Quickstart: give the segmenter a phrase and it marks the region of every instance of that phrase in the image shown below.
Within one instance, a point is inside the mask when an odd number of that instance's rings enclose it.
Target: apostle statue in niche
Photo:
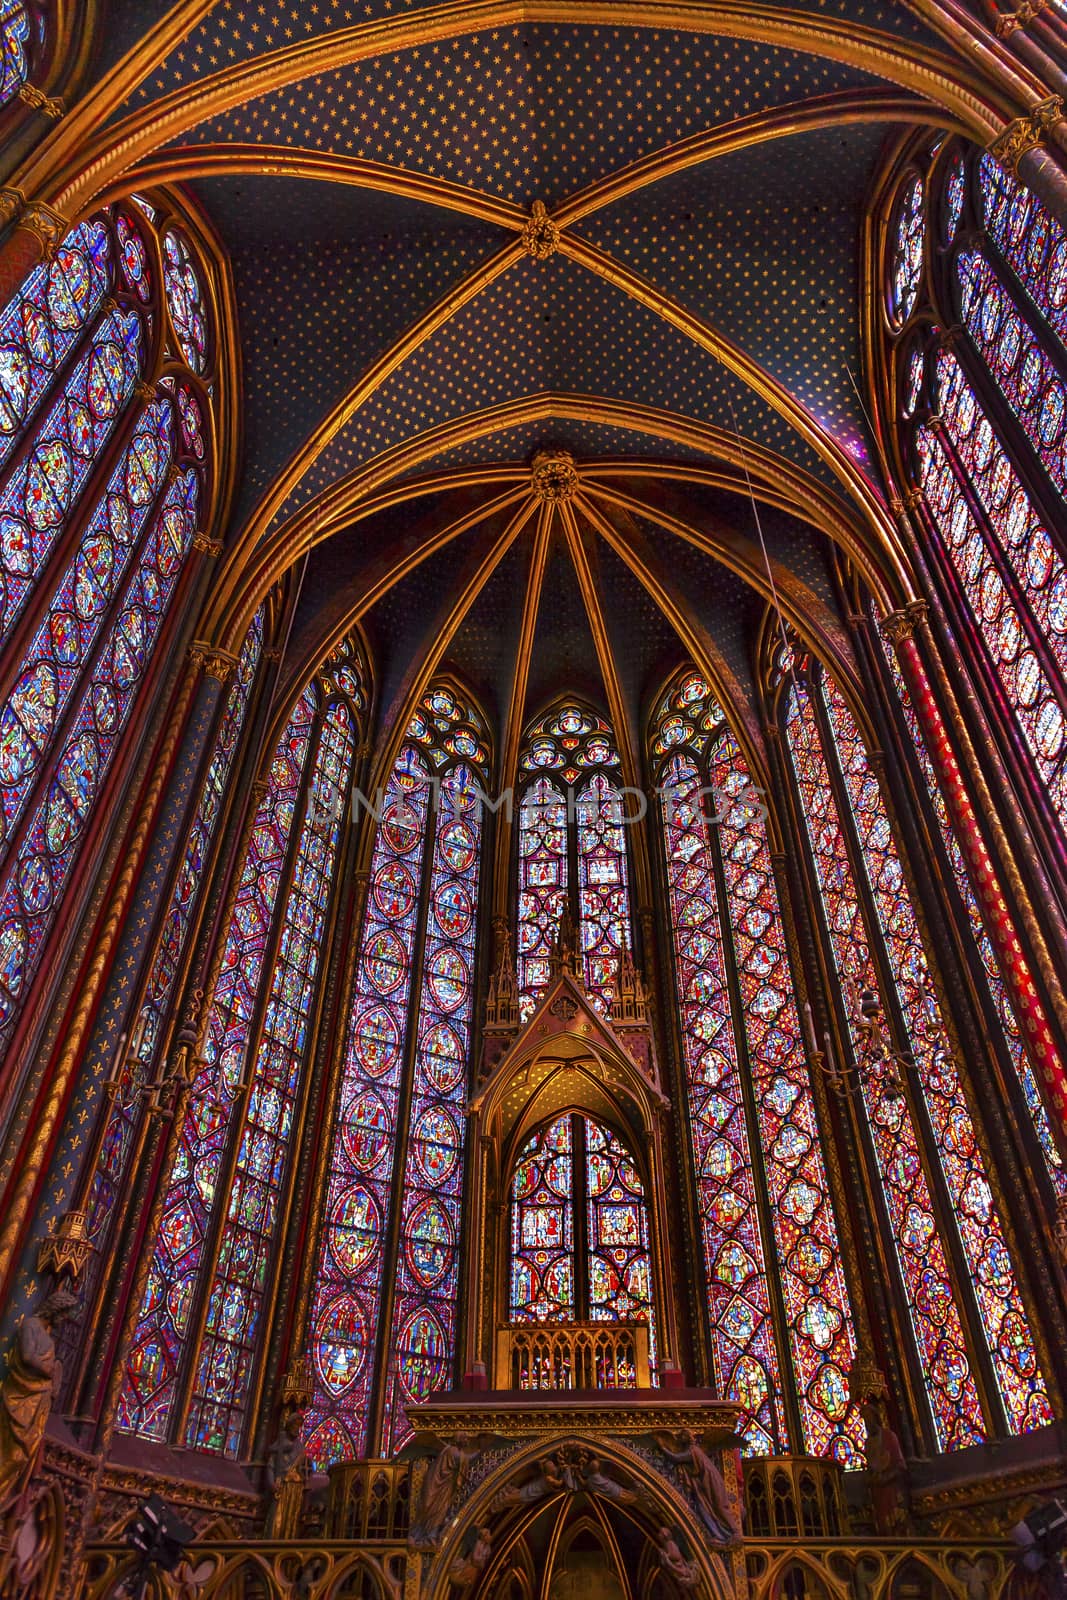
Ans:
[[[861,1413],[866,1427],[868,1475],[876,1531],[883,1536],[904,1532],[908,1523],[908,1491],[907,1466],[898,1435],[887,1423],[882,1399],[873,1395],[862,1402]]]
[[[736,1513],[730,1502],[722,1475],[708,1454],[690,1430],[684,1428],[678,1436],[678,1448],[674,1447],[672,1435],[660,1432],[655,1435],[657,1445],[665,1459],[677,1467],[702,1523],[714,1544],[727,1547],[737,1544],[742,1536]]]
[[[306,1484],[308,1468],[305,1450],[301,1437],[303,1417],[301,1410],[290,1409],[283,1412],[278,1433],[270,1447],[266,1465],[266,1484],[271,1496],[267,1512],[265,1533],[269,1539],[292,1538],[298,1531]]]
[[[5,1374],[0,1385],[0,1523],[6,1523],[10,1514],[25,1507],[29,1485],[38,1467],[47,1422],[62,1379],[62,1364],[57,1357],[53,1331],[76,1311],[79,1301],[70,1291],[60,1287],[51,1292],[35,1314],[25,1317],[18,1330]]]

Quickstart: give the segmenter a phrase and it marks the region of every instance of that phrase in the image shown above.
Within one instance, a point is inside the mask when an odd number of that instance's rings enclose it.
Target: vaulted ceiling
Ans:
[[[326,642],[358,617],[372,646],[383,726],[401,718],[429,670],[461,672],[494,719],[500,751],[542,702],[568,687],[585,693],[634,738],[665,673],[696,651],[758,735],[751,693],[754,645],[772,583],[787,610],[847,659],[847,638],[833,611],[832,553],[850,528],[888,526],[865,409],[861,306],[863,212],[887,142],[915,123],[960,127],[959,66],[907,5],[880,0],[689,4],[477,0],[422,6],[403,0],[183,0],[175,7],[112,0],[96,73],[127,96],[92,139],[111,162],[108,194],[162,181],[183,183],[213,224],[232,267],[242,382],[243,454],[216,622],[221,631],[249,569],[277,573],[309,551],[283,679],[291,684]],[[568,450],[578,464],[577,498],[546,503],[531,486],[530,463],[542,450]]]

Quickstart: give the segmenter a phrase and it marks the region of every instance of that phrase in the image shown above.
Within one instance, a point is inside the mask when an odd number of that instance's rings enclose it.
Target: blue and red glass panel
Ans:
[[[648,1214],[641,1179],[631,1155],[615,1133],[584,1118],[588,1246],[588,1290],[590,1318],[595,1321],[640,1321],[649,1326],[650,1356],[654,1362],[656,1349]]]
[[[986,1426],[967,1350],[963,1316],[937,1223],[919,1140],[907,1100],[896,1091],[887,1065],[866,1061],[860,1078],[863,1101],[902,1280],[924,1373],[936,1433],[941,1449],[955,1449],[982,1441]],[[858,994],[867,989],[879,992],[878,977],[852,864],[838,812],[810,693],[799,683],[790,690],[786,720],[788,742],[834,957],[843,980]]]
[[[717,1391],[746,1407],[745,1439],[753,1453],[774,1453],[787,1447],[788,1435],[781,1401],[783,1386],[772,1318],[765,1251],[758,1218],[752,1158],[726,974],[725,955],[701,775],[692,755],[683,750],[670,756],[661,775],[664,841],[668,872],[677,995],[684,1050],[689,1113],[709,1296],[713,1356]]]
[[[142,998],[127,1060],[124,1064],[87,1203],[89,1234],[98,1240],[121,1189],[142,1107],[141,1090],[150,1077],[172,999],[193,911],[209,865],[209,855],[262,650],[264,613],[258,611],[246,635],[226,702],[195,817],[191,823],[154,960]]]
[[[21,671],[0,711],[0,855],[2,859],[67,708],[78,685],[157,498],[172,458],[173,407],[166,400],[153,402],[138,417],[134,432],[66,567],[60,576],[23,658]]]
[[[20,843],[10,859],[0,887],[0,1043],[9,1039],[21,997],[38,963],[88,823],[95,799],[108,773],[199,522],[200,484],[196,470],[186,467],[173,476],[154,517],[135,569],[118,601],[116,617],[104,634],[56,758],[45,793],[27,819]]]
[[[1009,1250],[989,1184],[986,1165],[927,965],[918,925],[881,795],[852,715],[835,684],[824,678],[823,695],[894,982],[915,1063],[914,1080],[922,1093],[972,1281],[1003,1404],[1013,1432],[1028,1431],[1054,1420]]]
[[[344,703],[332,703],[323,716],[312,766],[306,811],[299,830],[290,883],[282,906],[280,935],[269,986],[260,1040],[256,1051],[217,1260],[207,1298],[207,1311],[186,1430],[188,1445],[236,1456],[239,1448],[256,1352],[256,1338],[281,1205],[313,1002],[355,748],[353,719]]]
[[[304,1426],[309,1459],[322,1470],[334,1460],[359,1458],[366,1446],[366,1406],[372,1374],[384,1267],[383,1237],[393,1192],[397,1115],[412,987],[413,962],[430,796],[430,772],[420,753],[405,749],[387,787],[371,865],[360,950],[350,1010],[328,1178],[322,1239],[309,1331],[315,1395]],[[435,1071],[445,1078],[466,1072],[457,1037],[447,1028],[434,1039]]]
[[[721,819],[718,828],[729,922],[738,976],[765,1174],[807,1453],[834,1456],[846,1467],[861,1465],[865,1434],[858,1406],[850,1405],[846,1378],[855,1354],[853,1318],[788,961],[763,812],[734,734],[724,730],[714,746],[708,772]]]
[[[572,1120],[568,1114],[537,1131],[522,1149],[511,1183],[511,1232],[509,1318],[516,1322],[572,1322],[576,1315],[575,1291]]]
[[[621,958],[630,946],[629,892],[624,834],[623,803],[616,786],[602,773],[598,773],[579,791],[575,803],[577,842],[580,940],[585,987],[597,1008],[607,1013],[617,992]]]
[[[433,847],[408,1145],[401,1197],[400,1249],[390,1348],[395,1358],[395,1375],[390,1377],[383,1448],[387,1454],[399,1449],[409,1432],[402,1406],[420,1400],[449,1383],[455,1346],[467,1085],[481,846],[481,814],[477,778],[470,766],[457,765],[442,778]]]
[[[115,307],[101,321],[57,399],[47,411],[24,455],[19,459],[0,492],[0,630],[5,636],[23,607],[57,539],[79,499],[103,445],[110,436],[142,371],[144,329],[139,314]]]
[[[0,314],[0,464],[5,460],[21,436],[59,368],[97,314],[113,281],[112,241],[105,223],[97,218],[75,226],[58,247],[51,261],[37,266]]]
[[[529,785],[523,798],[520,813],[518,932],[517,947],[517,977],[523,1019],[531,1014],[550,977],[552,952],[568,895],[567,799],[551,778],[539,776]]]
[[[120,1428],[161,1440],[168,1436],[195,1292],[228,1139],[230,1121],[244,1069],[251,1026],[292,825],[301,789],[317,699],[314,685],[309,685],[297,702],[272,758],[267,789],[257,808],[210,1011],[203,1056],[194,1079],[137,1326],[132,1341],[116,1421]]]

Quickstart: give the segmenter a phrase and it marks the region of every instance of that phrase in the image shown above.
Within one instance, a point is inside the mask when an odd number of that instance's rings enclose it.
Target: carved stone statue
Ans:
[[[472,1462],[484,1448],[465,1433],[457,1433],[452,1441],[447,1443],[431,1464],[424,1481],[418,1509],[409,1534],[409,1542],[413,1549],[427,1551],[435,1550],[454,1499],[463,1487]]]
[[[52,1331],[78,1308],[77,1297],[60,1287],[52,1292],[34,1315],[27,1316],[19,1327],[10,1356],[7,1371],[0,1383],[0,1520],[4,1520],[23,1498],[37,1466],[50,1410],[62,1379],[62,1366],[57,1357]]]
[[[473,1543],[467,1553],[456,1558],[450,1567],[448,1575],[451,1582],[457,1585],[466,1585],[472,1583],[484,1570],[492,1554],[490,1531],[485,1527],[476,1529]]]
[[[294,1537],[298,1530],[307,1477],[306,1453],[300,1435],[303,1419],[300,1412],[293,1410],[283,1414],[278,1434],[270,1446],[266,1467],[266,1484],[272,1495],[267,1514],[265,1531],[268,1538],[281,1539]]]
[[[728,1547],[737,1544],[741,1538],[741,1529],[735,1512],[729,1500],[722,1474],[689,1429],[683,1429],[678,1436],[679,1447],[674,1449],[670,1434],[659,1433],[655,1436],[658,1447],[665,1459],[679,1467],[698,1514],[713,1543]]]
[[[548,1454],[537,1463],[535,1476],[524,1484],[507,1486],[495,1497],[492,1507],[494,1511],[508,1507],[531,1504],[556,1493],[574,1491],[575,1485],[569,1466],[561,1466],[556,1454]]]
[[[578,1486],[587,1493],[611,1500],[621,1504],[631,1505],[636,1503],[638,1498],[637,1494],[620,1484],[604,1472],[599,1457],[583,1451],[578,1464]]]
[[[898,1533],[906,1528],[908,1520],[908,1499],[907,1466],[897,1433],[887,1424],[880,1402],[870,1397],[860,1408],[866,1428],[869,1483],[876,1531],[884,1536]]]
[[[658,1565],[675,1580],[679,1588],[686,1590],[694,1589],[699,1582],[700,1574],[697,1564],[686,1559],[679,1546],[674,1532],[665,1527],[660,1527],[656,1534],[656,1541],[659,1552]]]

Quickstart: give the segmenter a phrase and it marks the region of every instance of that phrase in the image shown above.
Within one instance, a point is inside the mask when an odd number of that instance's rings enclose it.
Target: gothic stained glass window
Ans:
[[[274,1237],[274,1225],[322,955],[326,918],[358,729],[365,706],[362,663],[357,648],[346,640],[302,692],[275,749],[262,797],[256,807],[208,1019],[204,1051],[192,1089],[120,1399],[119,1427],[163,1440],[181,1428],[195,1446],[232,1453],[237,1448],[253,1363],[249,1353]],[[205,1254],[228,1155],[232,1166],[215,1262]],[[186,1422],[177,1412],[183,1372],[192,1363],[192,1406]],[[203,1321],[195,1362],[189,1339]]]
[[[511,1187],[511,1241],[510,1316],[512,1321],[569,1322],[575,1319],[572,1119],[568,1114],[543,1128],[526,1143],[516,1166]]]
[[[609,726],[593,713],[571,704],[548,714],[528,730],[520,760],[519,867],[517,971],[522,1019],[529,1017],[550,977],[552,953],[566,907],[578,931],[584,983],[595,1005],[606,1013],[616,992],[620,959],[632,946],[623,800],[620,795],[619,758]]]
[[[651,1352],[655,1347],[648,1216],[643,1185],[631,1152],[614,1132],[585,1117],[568,1113],[537,1130],[522,1147],[511,1179],[509,1319],[514,1322],[639,1321],[649,1324]]]
[[[257,807],[210,1011],[204,1051],[192,1088],[135,1334],[118,1411],[118,1427],[154,1438],[166,1439],[177,1392],[180,1365],[233,1112],[246,1059],[248,1037],[312,731],[317,695],[310,684],[297,702],[271,760],[266,791]]]
[[[952,143],[937,153],[929,186],[938,226],[926,226],[920,213],[917,246],[934,299],[917,296],[913,321],[894,348],[901,418],[909,438],[911,460],[936,530],[936,550],[954,606],[966,608],[960,627],[978,645],[978,665],[1001,715],[1012,717],[1024,748],[1019,753],[1048,794],[1051,812],[1061,821],[1067,811],[1067,553],[1049,512],[1042,508],[1041,473],[1029,456],[1027,439],[1060,497],[1065,479],[1067,412],[1062,341],[1067,328],[1067,235],[1040,202],[990,156]],[[901,222],[890,244],[891,262],[914,245],[915,230]],[[966,331],[944,340],[938,329],[959,319]],[[910,172],[900,192],[910,192]]]
[[[883,802],[856,725],[836,686],[823,678],[819,691],[825,719],[821,724],[810,688],[795,682],[787,695],[786,732],[836,962],[849,990],[881,992],[880,972],[889,974],[914,1067],[902,1092],[889,1063],[863,1055],[853,1022],[853,1041],[862,1063],[860,1081],[899,1265],[924,1368],[935,1429],[941,1448],[952,1449],[980,1440],[987,1432],[965,1344],[966,1309],[951,1275],[930,1186],[943,1181],[972,1279],[978,1315],[1012,1431],[1023,1431],[1050,1420],[1051,1413],[1010,1256],[989,1186],[984,1161],[926,962],[922,942]],[[918,1096],[934,1138],[935,1151],[926,1153],[909,1095]],[[838,814],[831,769],[837,772],[849,805],[849,829]],[[875,921],[866,911],[860,881],[869,891]]]
[[[16,94],[29,75],[29,59],[33,41],[32,37],[35,23],[34,13],[25,0],[3,0],[0,10],[0,106],[6,105]]]
[[[785,945],[762,806],[737,743],[702,676],[689,671],[665,695],[657,711],[653,746],[661,789],[677,978],[718,1382],[724,1393],[745,1403],[752,1416],[747,1445],[756,1452],[783,1449],[787,1436],[780,1404],[782,1355],[775,1341],[766,1259],[774,1247],[807,1452],[832,1454],[846,1466],[861,1464],[862,1432],[857,1408],[849,1404],[846,1375],[855,1353],[851,1307]],[[764,1242],[757,1196],[765,1183],[772,1240]],[[741,1017],[734,1016],[727,975],[727,951],[736,973]],[[760,1149],[760,1167],[753,1166],[752,1144]]]
[[[203,426],[193,435],[187,420],[201,415],[202,402],[175,362],[153,392],[143,382],[158,339],[160,285],[150,269],[145,215],[118,205],[71,229],[49,262],[36,268],[0,313],[0,630],[6,637],[18,620],[28,641],[0,714],[0,1046],[8,1044],[57,919],[97,798],[107,787],[189,552],[206,510],[204,469],[209,466]],[[106,478],[97,470],[105,450],[109,464]]]
[[[256,1336],[277,1222],[319,968],[356,743],[353,710],[342,700],[329,703],[322,718],[284,906],[257,1050],[249,1074],[248,1096],[234,1164],[221,1243],[207,1298],[207,1310],[187,1427],[188,1444],[237,1454],[256,1351]]]
[[[199,890],[202,883],[262,651],[264,618],[261,610],[250,625],[230,686],[198,804],[175,879],[155,958],[140,1000],[137,1020],[114,1092],[114,1100],[89,1196],[89,1231],[96,1244],[98,1260],[104,1248],[102,1233],[123,1183],[134,1137],[141,1118],[143,1086],[152,1078]]]
[[[444,684],[429,689],[415,714],[385,792],[371,862],[366,904],[349,1012],[309,1329],[315,1396],[305,1424],[309,1457],[319,1466],[369,1450],[367,1402],[375,1387],[376,1362],[384,1359],[382,1449],[397,1450],[408,1434],[404,1406],[447,1383],[453,1364],[473,971],[481,848],[480,790],[486,780],[488,754],[479,714]],[[386,1261],[384,1244],[397,1191],[398,1254],[395,1263]],[[383,1356],[377,1348],[376,1329],[389,1318]],[[416,953],[421,948],[420,979],[414,980]]]
[[[984,925],[980,908],[969,878],[959,843],[952,829],[945,800],[937,781],[901,671],[896,654],[882,636],[883,650],[935,814],[941,839],[949,860],[978,954],[989,994],[998,1017],[1005,1046],[1019,1081],[1053,1185],[1061,1193],[1067,1186],[1067,1179],[1034,1071],[1027,1055],[1021,1033],[1013,1013],[991,941]]]

